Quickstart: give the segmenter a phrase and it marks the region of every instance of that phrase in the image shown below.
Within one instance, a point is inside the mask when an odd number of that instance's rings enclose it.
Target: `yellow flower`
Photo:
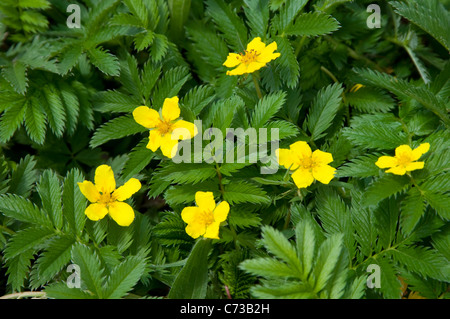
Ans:
[[[290,145],[290,149],[277,149],[276,154],[279,164],[295,172],[292,175],[294,182],[298,188],[305,188],[312,184],[315,179],[322,183],[327,184],[334,178],[335,168],[327,165],[333,161],[332,154],[318,150],[312,152],[311,149],[307,143],[303,141],[299,141]]]
[[[81,193],[92,203],[86,208],[85,213],[90,220],[96,221],[102,219],[109,213],[112,219],[116,221],[121,226],[129,226],[133,221],[135,216],[133,208],[123,201],[129,198],[141,188],[141,182],[133,177],[122,186],[116,189],[116,184],[113,171],[109,165],[100,165],[95,172],[95,185],[90,181],[85,181],[78,183]]]
[[[181,214],[183,221],[187,223],[186,233],[194,239],[200,236],[207,238],[219,239],[218,235],[219,233],[219,227],[221,222],[225,221],[229,212],[230,208],[229,204],[225,201],[223,201],[216,206],[215,200],[212,192],[206,192],[198,191],[195,195],[195,201],[198,206],[185,207]]]
[[[161,112],[161,116],[157,111],[146,106],[137,107],[133,112],[133,117],[137,123],[149,129],[150,129],[149,142],[146,146],[154,152],[159,148],[161,148],[162,154],[170,158],[174,157],[178,148],[178,139],[188,139],[194,137],[198,132],[196,126],[192,123],[182,120],[177,120],[180,116],[180,109],[178,105],[179,100],[177,96],[165,99]],[[177,129],[186,129],[189,134],[177,134],[181,131],[174,131]]]
[[[430,147],[430,143],[424,143],[417,147],[413,151],[409,145],[402,145],[396,148],[394,157],[390,156],[381,156],[375,164],[380,168],[391,168],[385,172],[392,173],[398,175],[404,175],[407,171],[411,171],[424,168],[424,162],[416,162],[420,157],[428,151]]]
[[[350,90],[350,92],[355,92],[361,88],[362,87],[364,87],[364,85],[360,84],[355,84]]]
[[[227,58],[223,65],[230,68],[237,66],[239,66],[233,70],[227,71],[226,75],[241,75],[245,73],[251,73],[265,66],[269,62],[279,57],[281,53],[273,53],[277,48],[277,43],[273,42],[267,46],[262,42],[260,37],[255,37],[249,44],[248,42],[247,48],[244,52],[244,54],[230,53]]]

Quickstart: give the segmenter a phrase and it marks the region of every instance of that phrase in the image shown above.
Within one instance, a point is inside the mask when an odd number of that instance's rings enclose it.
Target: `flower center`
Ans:
[[[108,205],[116,200],[110,193],[101,193],[100,198],[98,202],[104,205],[108,206]]]
[[[203,210],[199,215],[199,219],[201,223],[206,224],[204,225],[208,226],[214,222],[214,216],[212,212],[208,210]]]
[[[161,135],[165,135],[166,134],[172,130],[172,123],[167,121],[161,121],[158,126],[158,129]]]
[[[240,57],[241,63],[248,64],[252,63],[250,62],[255,62],[260,54],[261,53],[259,53],[253,49],[249,51],[245,50],[244,53],[240,53]]]
[[[403,166],[409,164],[411,161],[412,163],[411,157],[407,154],[401,154],[401,155],[397,157],[398,165]]]
[[[307,157],[303,157],[303,158],[300,163],[300,166],[304,168],[309,170],[311,169],[315,166],[315,162],[311,159],[313,158]]]

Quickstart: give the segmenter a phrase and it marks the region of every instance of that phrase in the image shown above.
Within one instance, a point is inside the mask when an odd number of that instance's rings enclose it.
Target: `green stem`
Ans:
[[[262,99],[262,93],[260,87],[258,83],[258,81],[254,73],[252,73],[252,76],[256,91],[259,99]]]
[[[219,185],[222,198],[222,200],[225,192],[224,189],[222,182],[222,177],[223,179],[221,172],[220,173],[220,168],[217,162],[216,162],[215,166],[219,181]]]
[[[298,43],[295,50],[295,56],[299,56],[298,55],[303,45],[307,38],[306,36],[303,36],[299,42]]]
[[[339,82],[332,72],[328,70],[328,69],[323,66],[321,66],[321,70],[329,76],[335,83],[339,83]]]
[[[0,225],[0,230],[1,230],[11,235],[15,235],[16,233],[14,231],[3,225]]]

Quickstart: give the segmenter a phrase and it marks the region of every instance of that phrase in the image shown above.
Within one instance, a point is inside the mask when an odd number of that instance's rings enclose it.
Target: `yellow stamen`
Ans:
[[[167,134],[168,133],[172,131],[172,123],[167,121],[161,121],[161,123],[157,127],[161,135]]]

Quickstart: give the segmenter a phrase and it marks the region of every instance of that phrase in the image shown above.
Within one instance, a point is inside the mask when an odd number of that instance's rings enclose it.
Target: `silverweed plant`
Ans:
[[[1,298],[99,299],[136,298],[211,299],[303,298],[388,299],[415,298],[440,299],[449,298],[450,266],[450,119],[448,114],[450,89],[450,2],[446,0],[92,0],[1,0],[0,9],[0,294]]]

